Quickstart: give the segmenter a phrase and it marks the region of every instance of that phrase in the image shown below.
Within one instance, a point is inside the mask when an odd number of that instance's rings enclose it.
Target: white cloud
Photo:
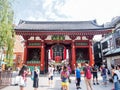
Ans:
[[[70,1],[66,3],[63,7],[62,6],[60,11],[66,15],[70,16],[72,20],[88,20],[97,19],[98,23],[103,24],[101,23],[105,23],[111,20],[112,18],[113,17],[117,15],[120,15],[120,11],[119,9],[120,7],[118,2],[120,2],[119,0],[114,0],[116,1],[112,0],[70,0]]]
[[[46,19],[41,17],[38,18],[31,16],[27,18],[27,20],[34,21],[46,21]]]
[[[14,21],[16,23],[18,23],[20,19],[36,21],[47,21],[49,20],[64,21],[62,20],[67,21],[84,21],[96,19],[98,23],[98,24],[102,24],[108,22],[110,22],[113,17],[120,16],[120,0],[14,0],[13,6],[15,14]],[[97,38],[96,35],[94,39],[100,40],[101,39],[101,35],[97,35]]]
[[[32,1],[26,0],[15,0],[16,3],[14,3],[15,18],[16,18],[15,20],[23,19],[28,20],[28,19],[33,20],[66,20],[70,21],[70,20],[74,21],[75,20],[80,21],[91,20],[96,19],[98,23],[98,24],[102,24],[108,22],[110,22],[113,17],[118,16],[120,15],[120,9],[119,0],[30,0]]]

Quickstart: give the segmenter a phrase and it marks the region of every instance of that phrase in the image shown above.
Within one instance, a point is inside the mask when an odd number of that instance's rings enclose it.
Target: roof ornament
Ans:
[[[19,24],[21,24],[25,23],[25,21],[21,19],[20,18]]]

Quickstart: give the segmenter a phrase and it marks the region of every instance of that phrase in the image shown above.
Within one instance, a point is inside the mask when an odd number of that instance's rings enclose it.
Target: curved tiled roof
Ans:
[[[20,20],[19,24],[17,24],[19,25],[15,27],[15,30],[19,30],[30,31],[28,30],[33,31],[55,31],[59,30],[66,31],[74,31],[72,30],[76,31],[74,30],[78,31],[81,30],[79,31],[86,30],[102,30],[112,28],[110,27],[104,28],[104,25],[97,25],[96,20],[88,21],[28,21]]]

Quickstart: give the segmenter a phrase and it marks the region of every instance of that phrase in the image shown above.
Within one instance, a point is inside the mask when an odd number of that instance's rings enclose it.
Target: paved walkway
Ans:
[[[54,78],[54,82],[53,87],[49,87],[48,84],[48,80],[47,76],[44,75],[40,76],[39,85],[39,86],[38,90],[62,90],[60,89],[61,87],[60,81],[60,77],[57,73]],[[101,84],[99,85],[93,85],[93,90],[111,90],[111,89],[113,85],[110,83],[108,83],[108,85],[106,87]],[[75,83],[75,77],[73,76],[71,76],[71,80],[72,80],[71,84],[69,84],[69,90],[76,90]],[[25,89],[26,90],[34,90],[32,86],[32,82],[33,83],[31,79],[28,77],[27,86]],[[9,86],[3,89],[1,90],[19,90],[19,86]],[[82,89],[80,90],[86,90],[85,81],[84,83],[84,79],[82,76],[81,87]],[[100,84],[102,79],[100,76],[99,78]]]

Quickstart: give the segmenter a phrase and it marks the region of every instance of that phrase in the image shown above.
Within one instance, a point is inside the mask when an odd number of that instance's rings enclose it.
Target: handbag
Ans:
[[[25,82],[22,76],[18,76],[17,79],[18,77],[18,85],[21,86],[25,86]]]
[[[34,71],[32,71],[31,80],[34,80]]]

